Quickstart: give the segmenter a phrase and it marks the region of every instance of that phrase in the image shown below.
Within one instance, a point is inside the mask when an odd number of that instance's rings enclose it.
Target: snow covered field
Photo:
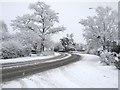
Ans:
[[[25,78],[12,81],[2,84],[2,88],[118,88],[118,71],[115,67],[109,66],[102,66],[99,62],[99,57],[94,55],[83,54],[79,54],[83,57],[82,60],[79,61],[72,64],[71,64],[54,69],[30,76]]]
[[[34,55],[30,57],[23,57],[10,59],[7,59],[3,60],[5,59],[0,59],[0,63],[11,63],[20,62],[27,61],[38,60],[39,58],[39,60],[52,58],[60,55],[59,53],[54,53],[54,55],[44,56],[38,56]]]

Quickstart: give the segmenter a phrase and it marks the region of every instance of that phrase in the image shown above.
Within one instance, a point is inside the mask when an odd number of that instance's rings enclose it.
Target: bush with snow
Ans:
[[[119,61],[115,61],[115,65],[120,71],[120,59]]]
[[[17,41],[9,40],[11,41],[6,41],[2,43],[2,45],[1,52],[2,50],[1,54],[1,58],[4,59],[14,58],[28,56],[30,53],[30,49],[26,47],[21,45],[20,42],[15,42]]]
[[[54,43],[54,51],[56,52],[61,50],[61,52],[64,48],[60,42],[56,43]]]
[[[120,45],[116,45],[116,46],[112,48],[112,52],[120,53]]]
[[[116,60],[115,61],[115,65],[120,71],[120,53],[119,53]]]
[[[103,53],[102,51],[100,55],[101,59],[101,63],[105,64],[106,65],[110,65],[114,64],[116,55],[117,54],[113,52],[103,51]]]

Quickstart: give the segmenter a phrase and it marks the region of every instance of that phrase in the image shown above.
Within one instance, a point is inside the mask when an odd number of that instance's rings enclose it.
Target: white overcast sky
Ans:
[[[106,0],[89,0],[84,0],[84,2],[79,0],[73,0],[68,2],[68,0],[67,1],[63,0],[59,1],[61,0],[54,1],[56,0],[52,0],[48,2],[48,0],[44,0],[45,3],[51,6],[52,9],[59,13],[59,21],[60,21],[58,25],[63,25],[67,28],[66,29],[65,31],[52,36],[52,39],[57,42],[61,37],[66,36],[67,32],[69,34],[73,33],[74,34],[74,38],[77,43],[85,43],[85,41],[82,35],[83,33],[82,29],[83,27],[77,22],[81,21],[79,20],[85,18],[88,16],[96,15],[95,14],[95,10],[93,9],[89,10],[90,6],[92,8],[97,8],[99,6],[103,6],[103,7],[107,6],[111,7],[116,10],[118,9],[118,2],[115,0],[107,0],[104,2],[102,2]],[[14,20],[16,16],[22,16],[23,14],[27,14],[31,12],[28,8],[29,4],[29,3],[33,3],[38,0],[25,0],[27,1],[21,0],[16,1],[14,0],[9,0],[9,3],[8,0],[3,0],[5,1],[1,1],[0,6],[0,19],[4,20],[6,24],[7,24],[10,31],[12,32],[12,27],[11,29],[10,24],[11,20]]]

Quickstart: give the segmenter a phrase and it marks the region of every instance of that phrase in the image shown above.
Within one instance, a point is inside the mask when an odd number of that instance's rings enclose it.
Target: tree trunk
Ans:
[[[45,40],[46,39],[42,38],[41,45],[41,52],[44,52],[45,50],[44,42]]]
[[[43,43],[42,46],[42,50],[44,53],[45,49]]]
[[[41,47],[40,51],[43,52],[44,52],[44,47],[43,43],[41,43]]]
[[[103,45],[103,50],[105,50],[105,45]]]
[[[106,43],[106,39],[104,34],[103,41],[103,50],[107,49],[106,48],[105,43]],[[105,22],[103,22],[104,32],[106,31],[106,27]]]

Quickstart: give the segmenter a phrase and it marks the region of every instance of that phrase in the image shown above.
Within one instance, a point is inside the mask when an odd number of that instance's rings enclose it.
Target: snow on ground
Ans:
[[[0,64],[3,63],[10,63],[21,62],[26,61],[39,60],[51,58],[55,57],[60,55],[60,54],[55,52],[54,55],[44,56],[38,56],[34,55],[30,57],[23,57],[10,59],[0,59]]]
[[[102,66],[99,62],[99,57],[94,55],[83,54],[79,54],[83,57],[82,60],[79,61],[71,64],[54,69],[37,74],[30,76],[29,76],[25,78],[12,81],[2,84],[2,87],[5,88],[118,88],[118,71],[115,67],[111,66]]]

